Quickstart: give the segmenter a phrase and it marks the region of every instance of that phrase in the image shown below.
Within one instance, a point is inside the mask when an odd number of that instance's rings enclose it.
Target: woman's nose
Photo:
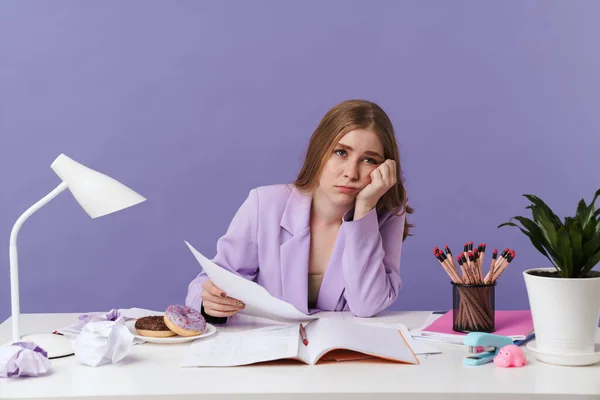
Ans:
[[[353,180],[357,180],[358,178],[358,168],[355,163],[349,162],[345,164],[344,176],[348,179]]]

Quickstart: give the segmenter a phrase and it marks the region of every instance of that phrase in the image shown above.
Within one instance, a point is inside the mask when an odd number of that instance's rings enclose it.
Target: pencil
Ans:
[[[434,255],[438,260],[443,269],[444,269],[452,281],[456,283],[460,283],[460,278],[453,268],[451,266],[450,262],[445,259],[444,258],[444,254],[440,252],[440,250],[436,248],[435,250],[434,248]]]
[[[459,271],[457,264],[454,261],[454,259],[449,247],[446,244],[445,248],[445,252],[447,256],[448,254],[448,261],[449,259],[451,265],[454,272],[459,278],[460,276]],[[460,279],[460,277],[458,283],[462,283]]]
[[[472,283],[476,284],[477,282],[477,278],[475,272],[476,267],[475,262],[474,255],[472,251],[469,251],[468,256],[470,272],[473,279],[473,281]]]
[[[495,281],[494,277],[497,277],[499,269],[503,268],[503,267],[507,260],[507,258],[511,251],[510,249],[506,248],[501,255],[497,261],[494,270],[492,277],[492,281]]]
[[[475,249],[473,253],[474,257],[474,262],[475,272],[477,279],[478,283],[482,283],[480,277],[480,254],[479,250],[480,248],[476,249]]]
[[[453,269],[452,264],[452,262],[448,260],[447,256],[443,253],[442,252],[438,252],[438,254],[442,260],[445,265],[451,270]]]
[[[468,243],[465,243],[463,249],[463,254],[462,253],[461,260],[463,255],[464,256],[463,262],[465,262],[465,258],[466,260],[468,256]]]
[[[498,269],[497,271],[492,278],[492,282],[495,282],[500,276],[508,266],[515,256],[515,252],[512,250],[510,250],[508,255],[505,260]]]
[[[468,284],[472,284],[471,277],[469,273],[468,272],[468,267],[465,260],[464,255],[463,257],[457,256],[457,260],[462,271],[462,278],[464,283]]]
[[[450,254],[448,255],[452,256],[452,252],[450,250],[449,246],[447,245],[446,244],[445,249],[446,254]]]
[[[448,271],[453,279],[454,282],[460,284],[462,283],[462,278],[461,280],[460,274],[451,256],[447,258],[445,254],[443,254],[443,257],[449,267],[448,266]]]
[[[505,258],[508,253],[509,249],[507,248],[505,248],[499,257],[495,264],[494,269],[495,270],[502,264]]]
[[[478,271],[480,276],[480,280],[483,281],[482,270],[482,266],[484,255],[484,246],[483,244],[479,244],[477,251],[478,259],[477,257],[478,263]]]
[[[302,339],[303,344],[306,346],[308,345],[308,340],[307,338],[305,329],[303,325],[301,323],[299,329],[300,330],[300,334]]]
[[[469,274],[470,272],[472,282],[473,284],[477,284],[477,280],[476,267],[473,252],[469,250],[467,258],[468,263],[467,263]]]
[[[444,253],[445,255],[449,260],[453,268],[456,268],[456,266],[454,262],[452,253],[447,245],[445,246],[444,247]]]
[[[486,245],[484,242],[482,245],[481,253],[480,266],[479,264],[480,274],[482,282],[484,282],[483,269],[484,258],[485,258]]]
[[[486,284],[489,284],[494,270],[494,266],[497,258],[498,252],[497,248],[493,250],[492,259],[490,263],[490,269],[484,280]]]

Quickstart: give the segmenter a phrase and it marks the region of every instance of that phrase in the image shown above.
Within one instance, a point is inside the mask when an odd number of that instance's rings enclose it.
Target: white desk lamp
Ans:
[[[147,199],[117,181],[107,176],[80,164],[61,153],[50,166],[61,179],[62,183],[21,215],[16,222],[11,232],[10,241],[10,270],[12,317],[12,342],[23,340],[32,341],[49,353],[48,358],[56,358],[73,354],[73,350],[68,337],[49,333],[40,333],[28,335],[21,337],[19,331],[20,327],[19,316],[20,312],[19,301],[18,267],[17,246],[17,236],[22,225],[31,215],[63,191],[68,188],[81,206],[94,219],[129,207],[141,203]]]

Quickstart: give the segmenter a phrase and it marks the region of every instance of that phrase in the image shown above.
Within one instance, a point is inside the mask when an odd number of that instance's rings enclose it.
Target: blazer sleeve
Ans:
[[[375,208],[358,220],[352,220],[353,211],[348,212],[344,217],[341,229],[344,235],[345,245],[342,261],[342,267],[345,285],[345,297],[350,310],[356,317],[371,317],[391,305],[397,298],[401,286],[400,265],[405,218],[405,212],[400,215],[390,214],[380,226],[377,213]]]
[[[236,213],[229,226],[227,232],[217,240],[217,252],[212,261],[223,268],[251,280],[255,280],[258,273],[258,252],[257,241],[258,219],[258,195],[257,190],[253,189]],[[203,271],[189,284],[186,299],[186,305],[203,313],[208,322],[220,323],[225,322],[227,318],[217,318],[205,315],[200,296],[203,284],[208,278],[207,274]]]

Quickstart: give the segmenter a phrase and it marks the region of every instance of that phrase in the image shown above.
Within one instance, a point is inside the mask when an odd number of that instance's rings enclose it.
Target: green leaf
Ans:
[[[511,226],[518,227],[518,225],[517,225],[512,222],[506,222],[501,224],[496,228],[499,228],[505,226]]]
[[[600,260],[600,252],[598,252],[588,260],[588,262],[583,266],[582,271],[582,275],[586,274],[593,269],[595,265],[597,265]]]
[[[521,223],[525,229],[527,229],[532,235],[535,240],[536,244],[544,248],[548,253],[551,256],[557,261],[558,255],[556,247],[551,244],[546,238],[542,230],[535,222],[528,218],[524,217],[517,216],[512,218]]]
[[[597,226],[597,222],[595,218],[592,218],[583,230],[583,241],[584,243],[594,239],[597,236],[596,231]]]
[[[552,248],[556,248],[557,240],[557,235],[555,227],[550,218],[546,212],[543,208],[532,208],[532,212],[534,216],[534,219],[547,240],[552,247]]]
[[[594,197],[591,202],[590,205],[594,205],[595,202],[598,197],[600,197],[600,189],[598,189],[595,193]]]
[[[557,250],[560,256],[560,268],[559,266],[560,275],[565,278],[570,278],[574,277],[573,275],[572,254],[572,250],[569,235],[567,230],[565,226],[563,226],[558,229],[558,248]]]
[[[593,204],[588,207],[583,199],[581,199],[578,205],[576,213],[576,217],[579,221],[581,225],[584,230],[591,219],[594,211]]]
[[[552,259],[550,257],[543,246],[538,243],[535,236],[530,232],[522,228],[518,225],[512,222],[506,222],[498,226],[498,228],[505,226],[511,226],[519,228],[523,234],[524,234],[529,238],[531,242],[538,251],[551,261],[551,262],[556,268],[556,265]],[[521,218],[519,217],[514,217],[517,218]]]
[[[598,197],[600,197],[600,189],[598,189],[595,194],[589,206],[591,213],[590,220],[590,225],[594,225],[596,226],[589,226],[589,225],[584,227],[584,240],[592,240],[593,236],[597,236],[600,232],[600,221],[597,219],[600,215],[600,209],[595,210],[595,202]],[[592,220],[594,224],[591,224]]]
[[[590,241],[586,242],[583,246],[583,251],[587,258],[591,257],[593,255],[597,252],[600,251],[600,234],[598,234]]]
[[[548,244],[540,230],[540,228],[531,220],[525,217],[518,216],[513,218],[521,223],[525,229],[511,222],[502,224],[502,226],[513,226],[517,227],[527,236],[528,236],[531,242],[538,251],[551,261],[553,266],[557,267],[557,263],[553,260],[553,258],[558,262],[556,251]]]
[[[580,275],[583,262],[587,259],[583,250],[582,239],[583,234],[581,226],[579,220],[575,219],[569,219],[568,223],[569,224],[565,223],[565,228],[568,232],[571,244],[572,252],[573,273],[575,276]]]
[[[545,210],[547,214],[550,218],[556,229],[563,225],[559,217],[552,211],[550,207],[546,205],[546,203],[536,196],[528,194],[522,196],[524,196],[529,200],[536,206]]]

